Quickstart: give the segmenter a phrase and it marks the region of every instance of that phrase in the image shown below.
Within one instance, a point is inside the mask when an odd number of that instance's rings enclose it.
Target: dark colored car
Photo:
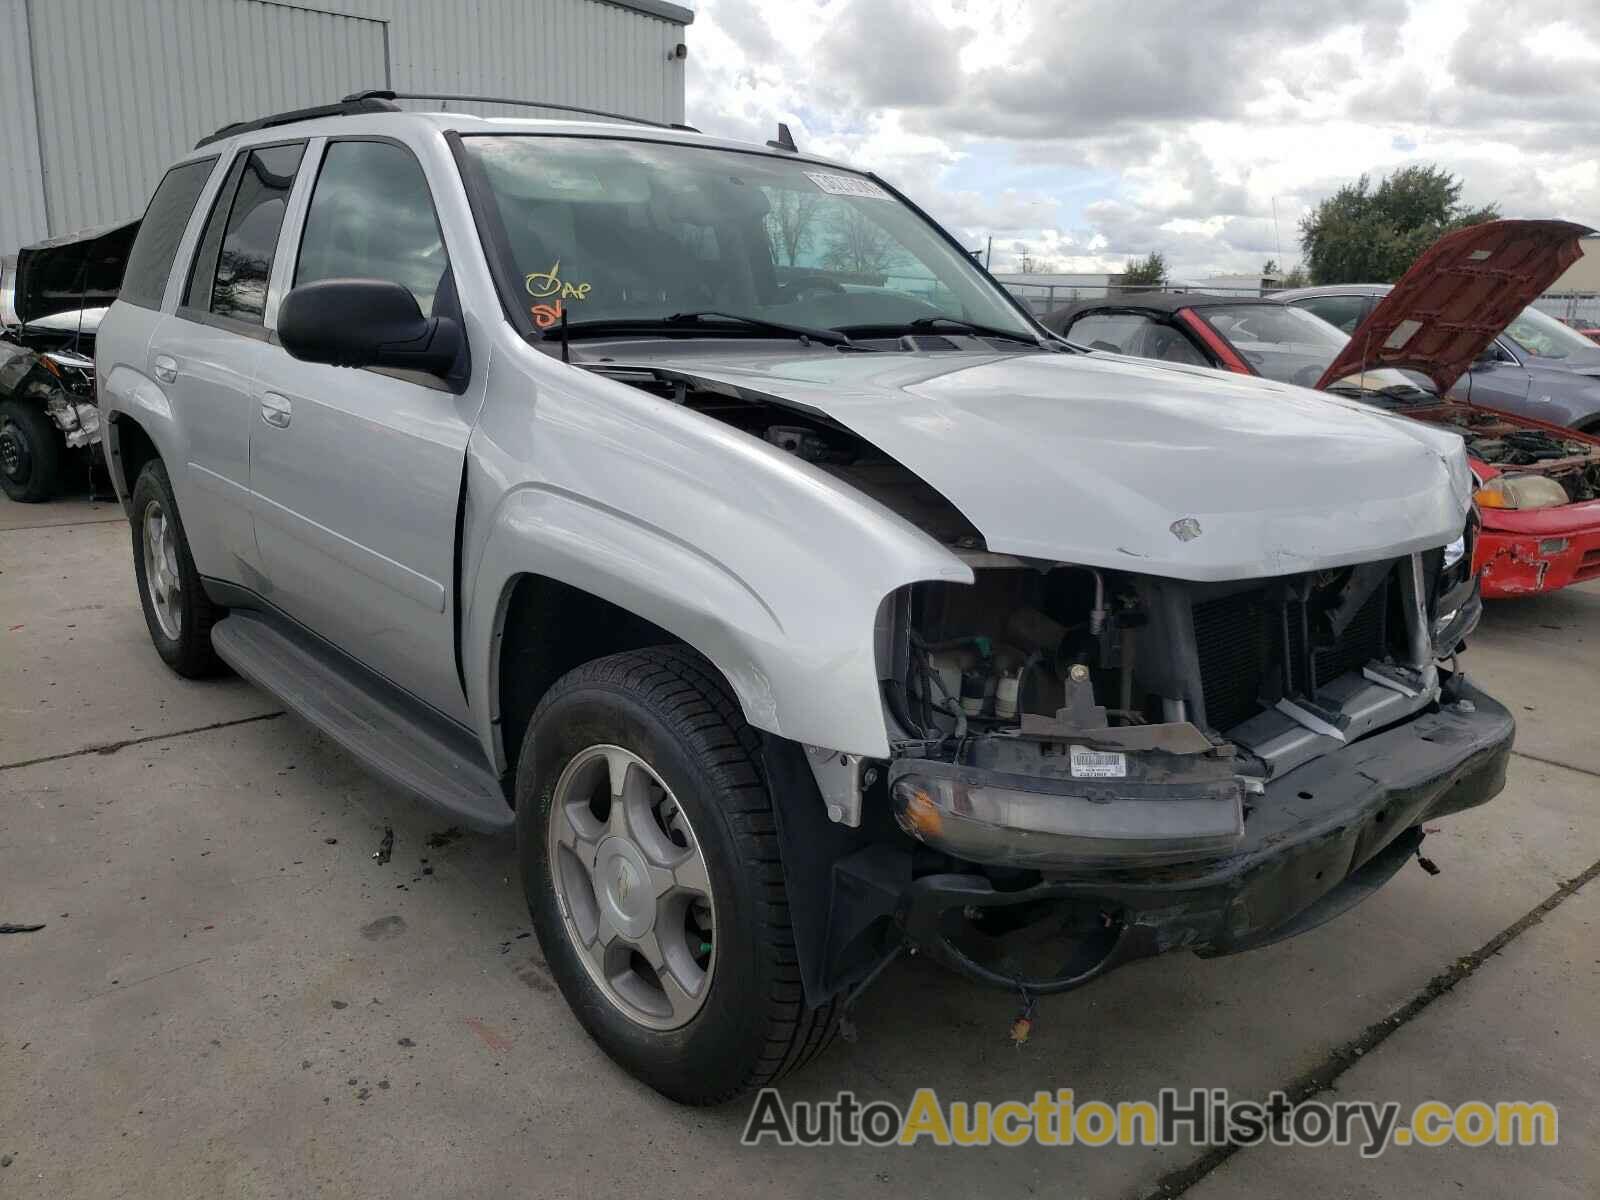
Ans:
[[[1474,565],[1482,574],[1484,597],[1498,598],[1553,590],[1600,577],[1600,437],[1457,397],[1486,394],[1477,382],[1457,386],[1463,375],[1473,375],[1504,320],[1523,320],[1530,311],[1518,294],[1540,289],[1563,268],[1563,246],[1581,227],[1559,222],[1507,222],[1480,227],[1473,237],[1448,236],[1425,255],[1382,304],[1366,315],[1353,338],[1305,308],[1270,299],[1159,292],[1081,301],[1043,317],[1043,324],[1077,345],[1189,366],[1210,367],[1356,396],[1412,418],[1455,430],[1465,439],[1477,485],[1476,499],[1482,526]],[[1529,249],[1520,287],[1496,284],[1492,297],[1461,291],[1476,286],[1469,259],[1492,245]]]
[[[1474,361],[1452,390],[1453,398],[1600,435],[1600,346],[1579,330],[1532,306],[1522,309]],[[1279,292],[1272,298],[1302,308],[1352,334],[1393,286],[1382,284],[1348,284]]]
[[[56,494],[75,459],[86,459],[84,473],[99,461],[99,425],[94,364],[95,340],[101,318],[120,287],[122,267],[139,224],[134,222],[72,234],[23,248],[0,280],[0,488],[14,501],[38,503]]]

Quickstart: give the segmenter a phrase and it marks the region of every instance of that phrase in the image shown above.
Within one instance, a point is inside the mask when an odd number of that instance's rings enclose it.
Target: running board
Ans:
[[[480,833],[511,830],[515,817],[498,780],[482,763],[468,732],[448,723],[356,664],[335,659],[336,651],[321,654],[309,638],[297,637],[260,615],[237,609],[214,625],[210,634],[216,653],[242,676],[277,697],[284,705],[322,731],[380,776]]]

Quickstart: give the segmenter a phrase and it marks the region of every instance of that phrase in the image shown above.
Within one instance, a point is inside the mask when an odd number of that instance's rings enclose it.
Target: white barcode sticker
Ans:
[[[1096,751],[1074,744],[1070,749],[1070,771],[1073,778],[1126,778],[1126,755],[1121,752],[1108,752]]]
[[[805,175],[812,180],[820,190],[831,195],[886,199],[892,198],[883,188],[870,180],[861,177],[820,172],[808,171]]]

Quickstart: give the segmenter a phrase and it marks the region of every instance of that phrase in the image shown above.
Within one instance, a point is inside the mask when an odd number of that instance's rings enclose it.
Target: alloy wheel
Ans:
[[[656,771],[635,753],[616,745],[597,745],[576,754],[557,781],[551,801],[547,842],[551,873],[566,931],[590,976],[609,1001],[631,1020],[656,1031],[681,1027],[694,1017],[707,997],[715,963],[715,913],[706,861],[684,810]]]
[[[182,634],[182,589],[173,524],[159,500],[151,500],[146,505],[142,516],[144,576],[146,592],[163,634],[176,642]]]

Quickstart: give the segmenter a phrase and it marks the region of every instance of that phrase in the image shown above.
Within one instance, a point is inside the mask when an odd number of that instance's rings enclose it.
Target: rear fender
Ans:
[[[128,365],[118,364],[97,381],[98,393],[103,417],[102,437],[115,490],[120,501],[127,507],[135,480],[126,476],[122,450],[122,423],[130,420],[142,429],[166,464],[175,490],[182,487],[182,472],[172,471],[172,465],[186,460],[185,441],[176,423],[169,398],[158,383]],[[177,496],[181,510],[186,498],[180,491]]]

